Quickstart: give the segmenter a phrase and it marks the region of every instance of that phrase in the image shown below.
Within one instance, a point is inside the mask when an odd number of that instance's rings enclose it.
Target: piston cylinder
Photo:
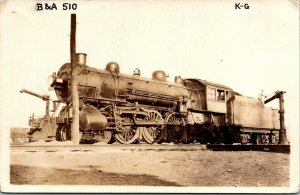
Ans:
[[[79,124],[80,130],[85,131],[101,131],[105,130],[107,123],[107,118],[96,108],[92,106],[84,106],[81,111],[79,115]]]

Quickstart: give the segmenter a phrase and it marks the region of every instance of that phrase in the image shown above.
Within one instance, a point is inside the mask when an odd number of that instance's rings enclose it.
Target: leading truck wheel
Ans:
[[[57,141],[62,141],[61,138],[61,130],[63,127],[63,125],[59,125],[56,130],[56,138],[55,136],[56,140]]]
[[[57,141],[70,141],[71,139],[71,124],[64,124],[66,125],[61,125],[57,128],[56,137]]]

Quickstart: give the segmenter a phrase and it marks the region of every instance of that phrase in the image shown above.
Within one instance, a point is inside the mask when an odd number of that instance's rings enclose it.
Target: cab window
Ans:
[[[207,96],[208,100],[216,100],[216,89],[212,88],[209,88],[208,86],[207,92]]]
[[[218,89],[217,92],[217,100],[220,101],[225,101],[225,94],[224,90],[222,90]]]

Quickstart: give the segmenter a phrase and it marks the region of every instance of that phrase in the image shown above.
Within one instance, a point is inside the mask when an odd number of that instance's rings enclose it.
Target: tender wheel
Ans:
[[[257,135],[256,142],[256,144],[261,145],[265,145],[269,144],[269,135]]]
[[[241,134],[240,136],[240,140],[242,144],[246,144],[249,143],[251,137],[250,134]]]
[[[166,121],[168,123],[172,123],[174,124],[166,125],[167,136],[168,138],[171,142],[177,143],[181,142],[183,140],[186,133],[185,131],[185,127],[181,125],[181,117],[174,114],[171,114],[167,116]]]
[[[270,140],[271,144],[276,145],[279,143],[279,134],[278,133],[274,133],[276,134],[272,134],[270,137]]]
[[[110,131],[102,131],[98,134],[94,135],[94,140],[98,142],[107,143],[109,143],[112,137],[112,132]]]
[[[151,144],[155,142],[159,142],[163,137],[162,133],[163,127],[163,125],[159,125],[163,122],[163,118],[161,114],[157,111],[153,110],[149,110],[148,116],[146,117],[145,118],[146,121],[156,122],[158,124],[155,126],[151,126],[142,128],[141,127],[144,140],[148,143]]]

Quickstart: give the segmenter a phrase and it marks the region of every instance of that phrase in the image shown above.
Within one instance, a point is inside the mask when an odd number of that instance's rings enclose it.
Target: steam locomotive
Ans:
[[[104,70],[93,68],[86,65],[86,54],[77,53],[76,69],[79,99],[79,125],[81,141],[89,141],[110,143],[114,140],[125,144],[143,142],[151,144],[166,141],[177,143],[183,142],[218,143],[232,143],[277,144],[279,139],[279,118],[278,109],[266,108],[262,100],[243,96],[227,86],[199,79],[191,78],[184,79],[179,76],[174,77],[174,82],[168,82],[166,73],[160,70],[154,71],[151,79],[142,77],[138,68],[134,71],[132,75],[122,74],[119,65],[115,62],[109,62]],[[52,74],[49,78],[49,84],[55,91],[58,101],[66,104],[56,118],[56,139],[60,141],[66,141],[71,139],[72,108],[71,101],[71,63],[63,64],[58,72]]]

